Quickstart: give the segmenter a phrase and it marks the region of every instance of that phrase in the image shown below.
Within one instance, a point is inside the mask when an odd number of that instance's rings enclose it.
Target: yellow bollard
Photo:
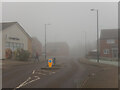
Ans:
[[[52,67],[52,59],[49,59],[48,62],[49,69],[50,68]]]

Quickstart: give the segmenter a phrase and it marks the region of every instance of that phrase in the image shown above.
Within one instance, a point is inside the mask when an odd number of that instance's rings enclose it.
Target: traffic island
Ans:
[[[40,69],[48,70],[52,70],[61,69],[59,68],[52,68],[54,67],[50,68],[48,67],[44,67]]]
[[[46,67],[42,67],[41,69],[48,70],[54,70],[62,68],[61,67],[61,65],[60,64],[56,64],[56,58],[55,57],[53,58],[49,58],[47,63]]]
[[[45,66],[47,67],[43,67],[40,69],[49,70],[56,70],[62,68],[61,65],[56,65],[52,67]]]

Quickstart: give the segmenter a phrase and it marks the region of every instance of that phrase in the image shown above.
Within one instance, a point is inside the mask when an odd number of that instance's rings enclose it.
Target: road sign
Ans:
[[[55,56],[53,59],[53,64],[55,67],[56,60]]]

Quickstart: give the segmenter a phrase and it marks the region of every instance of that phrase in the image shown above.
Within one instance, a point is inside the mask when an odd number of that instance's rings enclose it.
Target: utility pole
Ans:
[[[86,43],[86,31],[85,33],[85,56],[87,54],[87,50]]]
[[[86,44],[86,31],[83,31],[83,36],[85,41],[84,42],[84,50],[85,48],[84,53],[86,57],[87,51],[86,47],[87,49]]]

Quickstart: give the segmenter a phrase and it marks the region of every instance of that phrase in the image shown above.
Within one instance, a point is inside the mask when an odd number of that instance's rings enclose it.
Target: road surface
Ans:
[[[60,67],[59,68],[50,70],[45,69],[41,69],[41,68],[46,66],[46,62],[40,63],[36,63],[25,65],[17,66],[9,68],[7,68],[3,69],[3,74],[2,72],[3,77],[2,86],[4,88],[15,88],[13,89],[20,88],[81,88],[84,83],[85,80],[89,75],[94,73],[95,72],[100,70],[100,68],[96,66],[92,66],[87,64],[80,63],[78,59],[72,58],[61,58],[63,59],[59,59],[59,62],[56,67]]]

